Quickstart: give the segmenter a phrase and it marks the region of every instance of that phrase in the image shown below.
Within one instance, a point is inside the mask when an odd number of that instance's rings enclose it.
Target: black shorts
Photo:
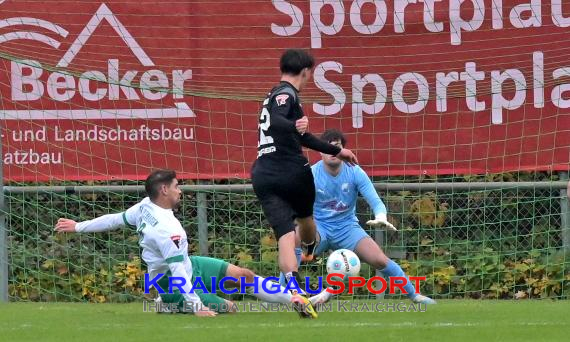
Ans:
[[[305,218],[313,215],[313,207],[315,199],[315,188],[313,176],[310,168],[307,164],[306,166],[285,167],[279,171],[254,166],[252,170],[252,183],[254,191],[261,204],[265,216],[271,225],[278,241],[284,235],[295,230],[294,218]]]

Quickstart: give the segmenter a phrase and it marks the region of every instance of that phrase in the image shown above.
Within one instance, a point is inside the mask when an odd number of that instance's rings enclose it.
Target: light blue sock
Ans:
[[[408,278],[402,269],[398,264],[391,260],[390,259],[387,265],[383,270],[380,270],[387,279],[386,279],[389,285],[389,277],[406,277],[408,280],[407,284],[403,287],[407,293],[408,298],[412,299],[416,296],[415,289],[414,285],[410,282]]]
[[[300,248],[295,248],[295,252],[297,260],[298,267],[301,265],[302,249]],[[281,271],[280,276],[280,285],[281,285],[285,287],[287,284],[285,277],[285,276]]]

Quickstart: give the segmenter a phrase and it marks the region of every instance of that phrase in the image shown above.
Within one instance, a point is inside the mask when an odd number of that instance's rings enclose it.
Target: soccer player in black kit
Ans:
[[[264,213],[274,231],[278,242],[279,266],[289,283],[292,276],[301,285],[295,253],[295,230],[297,222],[301,244],[307,256],[311,257],[315,248],[316,228],[313,218],[313,206],[315,198],[315,189],[312,172],[308,160],[303,154],[302,147],[306,147],[326,154],[333,155],[351,165],[358,163],[356,157],[350,150],[341,148],[319,139],[307,131],[308,119],[304,114],[300,104],[299,94],[310,79],[315,62],[312,56],[303,50],[292,49],[285,52],[281,57],[280,66],[282,75],[280,84],[273,88],[264,100],[258,126],[259,130],[258,151],[257,159],[252,168],[252,178],[253,188],[261,204]]]

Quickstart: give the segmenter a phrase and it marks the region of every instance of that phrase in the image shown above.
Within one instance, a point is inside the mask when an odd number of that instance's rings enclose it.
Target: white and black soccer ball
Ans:
[[[361,266],[361,262],[356,254],[350,250],[346,249],[339,249],[331,253],[327,260],[327,270],[328,274],[334,273],[338,273],[342,274],[346,276],[356,276],[359,274]]]

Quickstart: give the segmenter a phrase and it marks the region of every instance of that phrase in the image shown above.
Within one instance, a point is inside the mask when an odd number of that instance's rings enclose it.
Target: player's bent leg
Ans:
[[[317,228],[312,216],[306,217],[297,217],[299,239],[301,240],[301,246],[308,261],[312,261],[316,244]]]
[[[202,304],[210,310],[219,313],[226,313],[235,312],[236,309],[233,303],[212,293],[207,294],[203,293],[199,294]]]
[[[198,256],[191,256],[190,259],[192,264],[193,272],[192,278],[193,284],[198,277],[199,277],[209,293],[215,292],[212,290],[220,288],[217,283],[219,283],[221,279],[225,277],[228,269],[231,265],[227,262],[225,260],[214,258]]]
[[[327,235],[318,228],[320,227],[316,227],[316,232],[313,246],[303,245],[300,236],[299,224],[296,228],[296,246],[301,252],[301,262],[309,262],[313,260],[317,256],[323,253],[324,251],[323,249],[318,247],[324,242],[324,236]],[[309,247],[312,251],[312,254],[307,254]],[[313,220],[313,224],[317,224],[314,222]]]
[[[295,255],[295,226],[294,219],[295,211],[289,201],[274,193],[269,193],[260,198],[260,202],[262,206],[263,211],[273,230],[278,243],[278,261],[280,270],[290,279],[292,277],[298,278],[298,270],[297,261]]]
[[[302,262],[308,262],[308,261],[302,250],[299,246],[300,246],[300,241],[298,231],[296,233],[296,243],[295,254],[297,262],[297,269],[299,269]],[[328,246],[325,239],[324,241],[318,229],[317,228],[316,241],[316,247],[314,253],[315,257],[321,254],[328,248]],[[284,273],[281,272],[279,281],[282,286],[286,286],[287,284]],[[322,236],[326,236],[324,233]]]
[[[359,241],[353,251],[365,262],[377,269],[386,277],[404,277],[407,279],[407,283],[403,287],[408,298],[409,298],[414,302],[424,304],[436,304],[435,300],[415,292],[415,287],[409,280],[409,279],[400,266],[395,262],[387,257],[380,247],[376,243],[373,239],[368,236]]]
[[[317,229],[312,215],[307,217],[297,217],[296,220],[298,224],[298,230],[299,236],[301,243],[309,243],[314,242],[316,238]]]
[[[282,272],[286,274],[290,272],[297,272],[298,270],[297,259],[295,255],[295,231],[290,231],[279,238],[278,243],[278,248],[279,252],[278,259],[279,267]]]
[[[231,264],[228,264],[225,274],[226,277],[233,277],[237,279],[238,279],[237,285],[239,286],[240,282],[241,282],[242,278],[244,278],[246,282],[251,283],[253,282],[255,277],[255,273],[251,270],[247,268],[242,267]]]
[[[359,257],[362,261],[368,264],[376,269],[384,269],[388,264],[390,260],[378,245],[371,237],[367,236],[358,242],[354,251]]]
[[[259,198],[264,213],[271,226],[273,229],[278,242],[278,260],[280,269],[285,275],[288,283],[293,278],[298,286],[289,294],[293,295],[303,291],[301,289],[301,278],[298,273],[298,268],[297,259],[295,255],[295,224],[293,219],[295,214],[300,212],[292,207],[297,202],[288,197],[287,191],[281,193],[270,192],[266,193],[267,188],[254,185],[254,189]],[[309,214],[312,214],[312,207],[313,203],[311,201],[310,206],[305,205],[309,210]],[[309,168],[309,173],[312,175]]]
[[[197,274],[206,279],[210,279],[215,276],[218,281],[225,277],[231,277],[237,279],[236,283],[230,280],[224,282],[224,288],[229,289],[229,288],[240,287],[243,280],[247,284],[253,284],[256,280],[256,274],[250,269],[230,264],[220,259],[201,257],[192,257],[193,267],[197,268]],[[261,283],[266,279],[257,276],[258,287],[256,292],[251,286],[246,287],[248,293],[264,301],[270,302],[285,303],[291,302],[291,294],[283,289],[277,293],[268,293]],[[236,310],[236,305],[227,306],[230,302],[212,293],[206,294],[199,293],[200,297],[204,305],[208,306],[212,311],[223,312],[232,312]],[[270,282],[266,285],[269,291],[273,290],[272,286],[280,287],[278,284]],[[213,291],[209,286],[210,281],[204,281],[209,292]]]
[[[297,262],[297,269],[299,269],[302,261],[302,251],[300,247],[296,247],[295,250],[295,255]],[[284,273],[280,271],[279,282],[281,286],[286,286],[287,284],[286,278]]]
[[[278,244],[279,252],[278,259],[281,271],[285,276],[285,284],[297,285],[291,288],[293,294],[300,293],[305,293],[302,289],[303,283],[298,271],[298,262],[295,253],[295,233],[294,228],[291,231],[283,235],[278,238]],[[295,279],[295,283],[291,283],[291,279]]]
[[[287,290],[286,288],[271,280],[254,274],[251,270],[233,265],[229,265],[227,272],[227,276],[240,279],[237,285],[245,278],[249,284],[256,282],[256,286],[248,286],[246,289],[247,293],[265,302],[287,304],[292,303],[295,309],[302,318],[317,318],[317,314],[309,300],[305,297],[299,294]]]
[[[255,273],[249,269],[237,266],[229,263],[224,276],[227,277],[232,277],[238,280],[234,282],[230,280],[225,282],[224,288],[230,288],[239,287],[243,280],[249,284],[253,283],[255,279]]]
[[[299,227],[299,236],[301,240],[301,246],[309,257],[313,255],[315,244],[317,228],[313,219],[313,210],[316,194],[313,175],[309,166],[301,170],[295,177],[295,187],[287,192],[287,197],[296,215],[296,219]]]
[[[233,286],[237,287],[241,287],[241,283],[244,278],[247,284],[252,284],[256,283],[256,285],[244,286],[247,293],[265,302],[278,303],[287,303],[291,302],[292,294],[283,287],[281,287],[278,283],[255,274],[251,270],[233,265],[230,264],[225,275],[228,277],[232,277],[238,279],[238,282]],[[225,285],[224,288],[230,288],[230,285]]]
[[[279,256],[278,257],[281,271],[285,276],[285,280],[286,288],[292,296],[292,300],[299,302],[294,307],[299,313],[300,317],[305,318],[316,318],[317,314],[309,300],[304,295],[305,292],[302,289],[303,283],[298,272],[298,263],[295,250],[295,242],[296,236],[295,229],[293,226],[290,231],[284,234],[278,234],[279,231],[283,233],[283,230],[276,230],[276,234],[278,241]],[[291,282],[293,278],[296,282]]]

